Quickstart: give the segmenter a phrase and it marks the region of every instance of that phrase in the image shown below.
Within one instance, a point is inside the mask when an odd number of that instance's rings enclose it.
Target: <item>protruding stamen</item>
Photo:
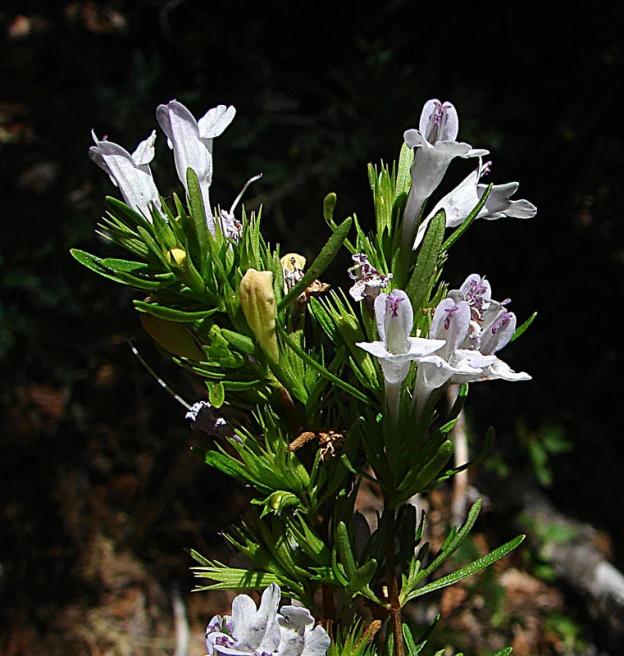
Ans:
[[[499,329],[508,325],[514,313],[505,313],[492,325],[491,330],[492,334],[495,335]]]

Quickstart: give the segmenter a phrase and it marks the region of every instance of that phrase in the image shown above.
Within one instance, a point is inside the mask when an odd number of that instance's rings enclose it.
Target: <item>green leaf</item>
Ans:
[[[495,437],[495,431],[493,427],[489,427],[486,433],[484,444],[478,456],[472,460],[456,468],[447,471],[441,476],[436,479],[430,487],[430,488],[467,469],[477,464],[485,459],[491,450]]]
[[[530,327],[537,316],[537,312],[533,312],[531,316],[519,327],[515,331],[510,341],[510,343],[514,341],[518,338],[523,335],[526,330]]]
[[[280,584],[282,582],[278,576],[265,572],[259,572],[241,569],[233,569],[219,563],[215,563],[210,566],[204,567],[196,567],[192,568],[195,578],[208,578],[217,582],[207,586],[197,586],[193,591],[226,590],[257,590],[265,588],[274,583]]]
[[[411,186],[411,176],[410,171],[414,158],[414,150],[410,148],[403,142],[400,152],[395,187],[395,199],[403,194],[407,194]]]
[[[138,272],[151,272],[155,273],[149,263],[142,262],[130,261],[121,259],[111,258],[105,258],[100,261],[102,265],[114,271],[129,273]]]
[[[340,224],[321,250],[318,256],[310,266],[297,285],[282,299],[278,305],[278,312],[287,307],[315,280],[321,276],[334,259],[342,246],[353,222],[352,218],[347,218],[344,222]]]
[[[152,227],[149,221],[141,214],[137,212],[118,199],[113,197],[108,196],[104,199],[114,216],[127,226],[134,230],[139,226],[143,227],[146,230],[151,231]]]
[[[254,341],[250,338],[244,335],[224,328],[222,328],[221,333],[231,346],[240,351],[248,355],[253,355],[256,347]]]
[[[420,470],[409,472],[398,488],[396,496],[392,498],[391,507],[396,507],[415,494],[424,490],[436,477],[448,462],[453,453],[454,446],[452,441],[446,440],[440,446],[436,453]]]
[[[412,303],[415,314],[426,307],[432,287],[435,281],[439,257],[442,249],[442,245],[446,224],[445,212],[441,209],[431,220],[422,244],[419,250],[414,270],[407,286],[406,291]]]
[[[141,226],[137,226],[137,232],[143,241],[148,247],[150,252],[163,267],[167,271],[170,269],[169,264],[161,247],[153,238],[150,233]]]
[[[86,267],[100,275],[113,281],[147,291],[156,290],[168,286],[170,282],[169,278],[152,279],[146,278],[141,278],[122,271],[115,272],[102,264],[102,259],[98,257],[77,249],[71,249],[70,253],[76,260]]]
[[[225,399],[225,391],[223,383],[220,381],[206,381],[206,385],[208,389],[209,401],[213,407],[218,409],[222,407]]]
[[[200,272],[203,272],[206,260],[210,253],[209,236],[203,199],[197,175],[194,170],[189,167],[186,172],[189,206],[191,218],[191,226],[197,241],[198,251],[198,268]]]
[[[448,251],[452,245],[457,242],[459,238],[463,235],[476,219],[479,213],[484,206],[493,188],[493,184],[490,184],[485,191],[479,202],[463,222],[449,237],[444,243],[442,247],[443,251]]]
[[[371,559],[366,563],[355,571],[353,575],[349,576],[350,580],[345,592],[347,595],[354,596],[355,594],[362,593],[362,589],[369,584],[376,573],[378,568],[376,559]]]
[[[162,319],[174,322],[189,323],[200,320],[211,316],[217,312],[217,308],[195,312],[179,310],[143,301],[135,300],[133,302],[138,311],[147,313]]]
[[[309,365],[318,371],[319,374],[354,397],[364,402],[370,402],[370,399],[362,392],[328,371],[324,366],[315,360],[291,340],[279,323],[276,323],[277,331],[282,339],[295,353]]]
[[[406,601],[412,600],[417,597],[454,584],[481,571],[502,558],[519,546],[525,538],[523,534],[514,539],[466,566],[452,573],[415,590],[408,595]]]
[[[347,528],[344,522],[340,521],[338,524],[336,530],[336,544],[341,561],[344,566],[346,573],[349,578],[353,577],[357,569],[357,564],[355,560],[351,546],[351,543]]]
[[[406,603],[409,599],[409,595],[413,589],[417,584],[425,579],[453,554],[459,547],[468,535],[474,524],[479,514],[482,504],[482,499],[478,499],[472,506],[464,523],[460,529],[454,528],[442,547],[437,557],[425,568],[420,570],[415,580],[411,581],[409,586],[401,591],[401,600],[402,604]]]

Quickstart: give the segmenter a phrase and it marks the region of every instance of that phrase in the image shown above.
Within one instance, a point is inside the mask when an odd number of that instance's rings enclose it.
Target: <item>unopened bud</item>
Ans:
[[[205,288],[204,282],[199,274],[193,265],[192,261],[185,250],[177,247],[173,247],[166,253],[166,258],[177,278],[188,286],[193,290],[202,293]]]
[[[239,287],[240,303],[247,322],[259,343],[269,356],[275,360],[279,360],[279,353],[277,341],[275,322],[277,315],[276,299],[274,294],[272,281],[273,275],[271,271],[259,271],[249,268],[242,279]]]
[[[174,247],[168,251],[166,256],[169,263],[177,265],[181,267],[185,265],[187,257],[186,251],[180,248]]]

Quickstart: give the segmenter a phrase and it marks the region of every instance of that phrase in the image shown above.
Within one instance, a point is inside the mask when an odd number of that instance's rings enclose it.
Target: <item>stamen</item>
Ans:
[[[450,308],[445,308],[444,310],[447,314],[447,316],[444,323],[444,328],[449,331],[451,321],[454,315],[459,309],[459,305],[455,305],[454,307]]]
[[[396,298],[389,295],[387,298],[390,307],[392,319],[398,317],[399,303],[405,300],[404,296]]]
[[[495,322],[492,326],[491,331],[494,336],[500,328],[505,326],[509,324],[510,320],[514,313],[504,313],[499,320]]]

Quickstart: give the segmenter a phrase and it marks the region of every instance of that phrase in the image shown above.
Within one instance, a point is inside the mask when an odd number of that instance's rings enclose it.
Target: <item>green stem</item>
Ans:
[[[396,514],[394,510],[387,509],[386,512],[391,514],[388,521],[386,521],[386,573],[388,589],[389,611],[392,626],[392,630],[394,641],[394,656],[405,656],[405,651],[402,632],[402,620],[401,605],[396,574],[395,541],[395,537],[397,528],[396,523]]]

